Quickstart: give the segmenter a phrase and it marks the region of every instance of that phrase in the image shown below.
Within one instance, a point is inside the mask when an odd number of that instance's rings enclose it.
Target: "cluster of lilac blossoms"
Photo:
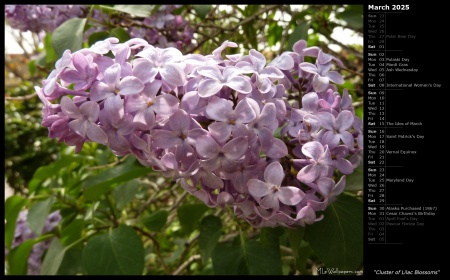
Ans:
[[[345,81],[338,72],[332,70],[334,64],[342,65],[338,59],[321,51],[318,47],[307,47],[304,40],[297,41],[292,52],[285,52],[268,64],[264,56],[253,48],[246,54],[221,55],[224,49],[238,45],[227,40],[210,55],[190,54],[184,55],[175,48],[157,48],[138,38],[120,44],[116,38],[110,38],[73,53],[68,50],[56,64],[56,68],[36,91],[44,104],[42,124],[49,128],[49,136],[76,147],[78,153],[87,140],[107,145],[117,156],[132,154],[144,165],[178,181],[184,189],[211,207],[231,206],[236,216],[246,220],[255,227],[304,226],[323,219],[321,212],[344,190],[346,175],[351,174],[361,161],[363,145],[362,121],[355,115],[351,98],[345,89],[341,95],[333,83],[341,84]]]
[[[48,32],[53,32],[57,27],[70,18],[79,17],[85,17],[87,13],[87,7],[83,5],[5,5],[5,15],[11,27],[23,31],[29,31],[39,33],[43,31]]]
[[[38,236],[29,228],[27,224],[27,220],[28,210],[24,210],[20,212],[16,222],[13,244],[12,243],[11,249],[13,249],[29,239],[33,239]],[[42,257],[45,252],[49,247],[51,243],[52,239],[48,239],[38,243],[36,243],[33,247],[28,258],[28,268],[27,275],[40,275],[41,264],[42,262]],[[52,231],[57,227],[60,222],[62,218],[58,210],[49,214],[43,228],[42,234],[48,233]],[[8,252],[5,247],[5,257],[7,256]]]
[[[92,33],[111,30],[113,26],[121,27],[125,29],[131,38],[142,38],[152,45],[162,47],[174,47],[180,49],[184,48],[192,43],[194,29],[179,15],[173,14],[176,9],[181,7],[181,5],[160,5],[155,12],[150,16],[143,18],[136,19],[129,17],[108,15],[97,9],[93,9],[89,17],[88,25],[89,27],[84,33],[85,41]],[[52,32],[67,20],[75,17],[84,18],[88,16],[89,8],[87,5],[5,5],[5,15],[11,27],[23,31],[29,31],[45,35],[45,32]],[[155,7],[148,5],[153,9]]]

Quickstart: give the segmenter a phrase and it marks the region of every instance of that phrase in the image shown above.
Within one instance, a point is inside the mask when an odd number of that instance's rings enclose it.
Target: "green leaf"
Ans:
[[[346,179],[346,185],[345,190],[348,191],[358,191],[363,189],[363,179],[364,177],[363,164],[362,164],[355,169],[354,169],[353,173],[347,176]]]
[[[82,232],[84,225],[84,220],[82,219],[77,219],[72,221],[69,225],[61,229],[61,243],[66,246],[67,246],[73,243],[78,240],[82,237]]]
[[[118,38],[120,42],[125,42],[129,40],[130,38],[130,37],[127,31],[124,29],[120,27],[119,27],[112,29],[110,32],[111,36],[114,37]]]
[[[26,204],[26,199],[22,197],[13,195],[8,198],[5,202],[5,208],[4,206],[5,214],[5,221],[6,219],[5,228],[5,246],[9,249],[11,246],[14,239],[14,235],[16,223],[19,214],[22,208]]]
[[[130,157],[124,163],[112,168],[110,168],[94,176],[89,177],[83,183],[81,187],[85,189],[84,194],[85,198],[89,200],[97,200],[100,195],[106,193],[119,184],[126,182],[145,175],[152,171],[150,168],[134,165],[135,159]]]
[[[141,238],[137,235],[133,229],[127,226],[121,225],[118,228],[111,230],[107,233],[95,236],[89,240],[83,252],[82,260],[85,271],[90,275],[142,275],[144,268],[144,248]]]
[[[337,200],[324,211],[324,219],[306,228],[305,238],[309,243],[312,249],[324,263],[326,267],[333,268],[337,268],[340,270],[349,270],[356,271],[362,263],[363,253],[363,206],[361,202],[354,197],[343,194],[339,196]]]
[[[46,63],[55,63],[58,58],[58,56],[55,51],[52,45],[52,37],[51,33],[47,33],[45,37],[44,38],[44,47],[46,55]]]
[[[273,46],[277,43],[280,42],[282,36],[283,28],[276,23],[278,22],[272,22],[269,26],[267,35],[269,46]]]
[[[62,155],[60,159],[48,165],[39,167],[35,172],[29,186],[29,192],[32,193],[36,191],[41,182],[58,175],[61,170],[66,170],[68,165],[79,160],[79,156],[67,155]]]
[[[249,43],[252,48],[258,49],[257,32],[257,31],[254,26],[255,21],[254,18],[243,25],[242,28],[246,37],[245,36],[245,40]],[[260,5],[249,5],[245,6],[244,11],[243,13],[245,17],[249,17],[253,15],[260,10]]]
[[[46,65],[46,53],[44,52],[40,52],[42,53],[39,53],[36,59],[36,64],[42,67],[45,67]]]
[[[62,261],[59,267],[57,274],[60,275],[75,275],[83,272],[82,261],[82,255],[83,249],[79,246],[75,247],[67,248]]]
[[[116,187],[113,192],[113,196],[116,203],[116,207],[119,209],[123,209],[126,205],[129,202],[134,198],[139,189],[139,185],[136,179],[125,183]]]
[[[200,253],[202,258],[202,263],[205,264],[211,256],[212,252],[216,245],[219,239],[221,234],[222,224],[220,218],[210,215],[205,217],[201,221],[200,225],[199,244]]]
[[[303,267],[307,263],[302,263],[303,260],[301,259],[299,254],[301,249],[301,245],[304,237],[305,229],[304,227],[300,227],[296,229],[292,229],[286,228],[285,231],[289,240],[290,246],[291,250],[292,249],[295,260],[296,268],[300,270],[299,268]]]
[[[203,20],[205,19],[211,8],[211,5],[193,5],[193,7],[197,15]]]
[[[151,5],[115,5],[111,8],[118,11],[127,13],[135,16],[142,17],[146,17],[150,16],[150,14],[152,7]]]
[[[31,206],[28,212],[27,219],[27,224],[32,231],[39,236],[42,232],[44,226],[51,209],[51,207],[53,203],[53,199],[49,197],[49,199],[44,200],[36,203]]]
[[[237,245],[218,244],[213,250],[212,255],[213,268],[216,275],[248,275],[248,264],[244,258],[244,251],[241,246]]]
[[[28,258],[33,246],[37,241],[33,239],[30,239],[25,241],[21,244],[10,251],[7,257],[9,265],[9,274],[14,275],[26,275],[28,266]]]
[[[360,10],[356,9],[352,9],[351,5],[346,10],[338,14],[337,13],[337,17],[347,22],[348,26],[353,28],[355,29],[359,29],[363,28],[363,14]],[[355,5],[358,6],[360,5]]]
[[[42,264],[41,269],[41,275],[56,275],[57,272],[63,260],[66,250],[58,238],[54,237],[49,247]]]
[[[199,204],[185,204],[178,207],[177,212],[178,218],[185,234],[189,234],[198,226],[200,218],[202,217],[205,212],[209,209],[206,205],[202,203],[197,203]]]
[[[97,42],[103,40],[104,40],[110,37],[110,33],[106,31],[99,31],[101,32],[96,32],[91,34],[88,39],[88,45],[91,46]]]
[[[150,230],[151,231],[161,231],[162,229],[165,225],[167,221],[168,215],[168,211],[164,210],[159,210],[142,219],[142,222],[146,228]]]
[[[303,22],[300,24],[296,25],[292,33],[289,37],[287,46],[286,50],[292,50],[293,45],[298,41],[301,39],[307,40],[308,36],[308,33],[309,25],[307,22]]]
[[[28,64],[28,69],[30,73],[30,76],[33,77],[35,76],[37,68],[36,65],[36,60],[31,60]]]
[[[87,20],[86,18],[71,18],[62,24],[53,32],[52,39],[52,44],[57,55],[61,57],[65,50],[69,49],[74,52],[82,48],[83,35],[83,31]]]
[[[215,248],[212,253],[213,267],[216,275],[282,275],[281,262],[279,248],[273,249],[276,247],[269,244],[263,244],[260,242],[250,241],[242,245],[232,245],[218,244]]]

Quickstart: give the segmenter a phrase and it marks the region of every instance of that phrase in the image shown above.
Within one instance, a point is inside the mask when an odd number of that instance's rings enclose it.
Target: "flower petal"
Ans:
[[[345,174],[349,174],[353,173],[353,169],[354,170],[353,166],[347,159],[341,158],[342,159],[338,159],[334,162],[336,163],[336,167],[341,173]]]
[[[209,65],[204,65],[206,66],[201,66],[197,68],[197,72],[201,75],[205,77],[206,77],[217,80],[222,80],[222,74],[220,70],[215,66]]]
[[[354,138],[353,136],[350,132],[346,131],[345,131],[340,133],[340,140],[341,138],[343,142],[349,149],[353,150],[354,146]]]
[[[318,103],[318,98],[317,93],[313,92],[311,92],[306,94],[302,97],[302,101],[303,107],[307,112],[312,112],[310,113],[317,111]]]
[[[108,141],[108,137],[104,131],[98,126],[90,122],[87,125],[86,134],[88,138],[92,141],[106,145]]]
[[[335,134],[334,131],[328,131],[324,133],[321,139],[322,144],[326,144],[332,149],[338,146],[339,144],[340,138],[340,134]]]
[[[63,96],[61,99],[61,108],[63,113],[71,118],[77,119],[82,117],[83,115],[79,110],[72,100],[68,97],[67,96]]]
[[[299,203],[303,198],[306,194],[298,188],[296,187],[289,186],[287,187],[280,187],[278,190],[278,197],[279,201],[286,205],[295,205]]]
[[[213,189],[222,189],[224,185],[224,181],[213,173],[204,171],[201,178],[204,184],[209,187]]]
[[[219,145],[216,142],[212,137],[206,135],[198,138],[196,144],[196,150],[199,155],[205,158],[214,158],[218,156],[220,149]]]
[[[328,88],[329,84],[329,78],[325,76],[325,77],[318,75],[320,74],[315,74],[313,78],[312,84],[315,91],[318,92],[322,92],[326,90]]]
[[[318,69],[314,64],[306,62],[303,62],[299,64],[299,67],[304,71],[310,73],[314,73],[312,74],[318,73]]]
[[[330,113],[326,112],[321,112],[316,115],[319,117],[319,118],[323,127],[328,130],[330,131],[334,131],[336,125],[334,116]]]
[[[206,98],[214,95],[222,89],[223,85],[221,82],[215,79],[208,78],[204,78],[206,79],[201,80],[198,86],[198,92],[199,96]]]
[[[175,97],[174,96],[169,94],[164,94],[166,95],[162,95],[155,98],[154,104],[153,106],[156,113],[161,115],[164,116],[169,116],[173,114],[178,108],[179,104],[179,100]]]
[[[247,101],[247,97],[238,103],[235,109],[236,117],[237,115],[236,121],[240,123],[248,123],[252,121],[256,118],[256,113]]]
[[[140,93],[144,89],[144,85],[141,80],[133,76],[127,76],[121,80],[119,86],[118,85],[120,95],[130,95]]]
[[[264,174],[264,179],[267,183],[278,187],[281,186],[283,180],[285,176],[283,169],[280,163],[278,162],[272,162],[272,163],[268,165],[265,169]]]
[[[302,182],[306,183],[310,183],[316,180],[319,176],[321,171],[316,164],[310,164],[301,169],[297,175],[297,179]]]
[[[134,66],[132,71],[132,75],[136,77],[142,81],[143,83],[147,83],[148,82],[153,81],[158,72],[156,68],[153,65],[148,59],[145,59],[141,58],[143,59],[138,59],[134,60]]]
[[[268,157],[275,159],[281,158],[287,155],[288,154],[288,150],[286,145],[282,140],[277,138],[273,138],[271,145],[271,147],[266,151],[265,152]]]
[[[171,85],[176,86],[183,86],[186,80],[186,76],[183,70],[179,65],[172,63],[166,63],[163,68],[160,69],[159,72],[161,75],[162,79]]]
[[[335,71],[328,71],[326,75],[331,81],[337,84],[343,84],[345,82],[341,74]]]
[[[208,126],[208,129],[212,137],[220,143],[224,143],[230,138],[232,131],[232,126],[227,123],[223,122],[215,122],[217,123],[213,123]]]
[[[233,76],[232,78],[228,79],[225,85],[234,90],[240,93],[242,93],[246,94],[251,92],[252,90],[252,88],[251,83],[249,78],[245,76]]]
[[[304,155],[317,161],[319,158],[324,152],[324,148],[322,144],[318,142],[314,141],[313,142],[309,142],[303,145],[301,150]]]
[[[225,157],[231,160],[237,160],[241,158],[246,152],[248,149],[248,141],[246,137],[238,137],[233,139],[227,143],[222,147],[222,153],[223,151]]]
[[[272,192],[271,188],[273,187],[271,185],[257,179],[250,179],[247,184],[249,193],[254,197],[258,197],[257,198],[266,196],[267,195]]]
[[[111,88],[115,88],[119,83],[120,78],[121,68],[120,64],[116,63],[106,69],[104,73],[104,79],[107,85]]]
[[[169,119],[169,120],[168,124],[171,130],[175,131],[181,134],[181,133],[186,132],[189,130],[191,118],[190,117],[184,110],[180,109],[179,108]]]
[[[340,112],[336,119],[336,130],[337,128],[340,132],[348,130],[352,125],[354,121],[354,117],[353,113],[347,110],[345,110]]]
[[[260,206],[266,209],[271,209],[278,210],[279,208],[279,202],[278,197],[274,194],[276,193],[271,192],[263,198],[260,202]]]
[[[210,100],[210,101],[206,107],[206,113],[209,118],[213,120],[224,122],[228,121],[228,114],[233,111],[232,110],[232,106],[231,102],[221,98],[217,98],[215,97]]]
[[[174,147],[181,144],[183,141],[180,137],[179,133],[174,131],[170,131],[161,129],[153,132],[153,143],[156,147],[163,148],[169,148]]]

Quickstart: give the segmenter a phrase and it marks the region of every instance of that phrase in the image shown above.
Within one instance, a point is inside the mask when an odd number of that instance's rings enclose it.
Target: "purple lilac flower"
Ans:
[[[260,202],[261,207],[266,209],[270,208],[278,210],[280,202],[286,205],[297,205],[302,199],[305,193],[298,188],[291,186],[282,186],[282,183],[284,176],[283,168],[279,162],[273,162],[267,166],[264,172],[264,181],[256,179],[251,179],[247,182],[249,193],[256,198],[262,198]]]
[[[198,92],[201,97],[209,97],[214,95],[220,91],[224,86],[226,86],[238,92],[243,93],[249,93],[251,89],[250,79],[247,77],[240,74],[243,72],[236,67],[230,66],[225,68],[222,73],[217,67],[213,66],[202,66],[196,71],[201,75],[205,77],[200,83],[198,87]]]
[[[24,32],[27,31],[38,33],[42,31],[49,32],[53,32],[57,27],[70,18],[79,17],[85,17],[88,11],[87,6],[83,5],[5,5],[5,15],[11,27],[15,29],[18,29]]]
[[[313,78],[312,85],[314,90],[318,92],[324,91],[328,88],[330,80],[331,81],[337,84],[343,84],[344,82],[343,78],[338,72],[334,71],[330,71],[332,57],[326,54],[321,51],[319,51],[318,57],[316,65],[307,62],[303,62],[299,65],[302,70],[309,73],[313,74]]]
[[[308,164],[300,170],[297,176],[298,180],[305,183],[309,183],[314,181],[320,177],[328,176],[332,171],[333,163],[331,158],[331,154],[327,145],[323,146],[320,142],[312,141],[314,142],[309,142],[302,146],[302,151],[304,155],[311,159],[304,161]]]
[[[360,164],[363,154],[363,135],[362,122],[355,114],[349,93],[344,90],[342,96],[333,86],[329,75],[332,63],[340,63],[316,47],[307,47],[305,42],[295,43],[294,52],[286,52],[267,66],[265,58],[255,49],[248,55],[238,54],[221,56],[226,47],[238,47],[235,43],[226,41],[209,55],[193,54],[183,55],[176,49],[155,47],[144,40],[135,38],[122,44],[115,38],[108,38],[88,48],[74,52],[66,51],[47,80],[43,82],[44,88],[36,87],[36,91],[43,104],[43,125],[49,128],[49,136],[76,147],[77,154],[86,142],[92,141],[106,145],[118,156],[133,154],[142,165],[150,167],[167,177],[180,182],[182,188],[210,207],[232,206],[235,214],[255,227],[304,226],[322,220],[322,212],[344,190],[346,178]],[[315,67],[319,73],[309,73],[302,70],[304,56],[316,57]],[[298,94],[298,78],[304,78],[302,87],[309,90],[296,102],[288,102],[289,94]],[[314,91],[315,83],[313,76],[321,74],[329,78],[322,91]],[[158,25],[170,17],[160,17]],[[280,130],[281,138],[276,136]]]

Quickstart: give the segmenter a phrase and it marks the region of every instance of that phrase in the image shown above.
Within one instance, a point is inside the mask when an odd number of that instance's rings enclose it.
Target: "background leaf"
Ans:
[[[73,243],[78,240],[82,237],[82,232],[84,225],[84,220],[82,219],[75,219],[68,225],[61,230],[61,240],[60,240],[63,245],[67,246]]]
[[[58,56],[55,51],[52,45],[52,37],[51,33],[47,33],[45,37],[44,38],[44,46],[46,57],[46,63],[54,63],[58,58]]]
[[[37,241],[33,239],[30,239],[25,241],[10,251],[7,256],[9,265],[9,274],[14,275],[26,275],[28,266],[28,258],[31,251],[34,245]]]
[[[204,217],[201,221],[200,228],[199,243],[199,247],[203,263],[205,264],[210,257],[219,239],[221,234],[222,224],[220,218],[211,215]]]
[[[346,10],[342,12],[337,14],[336,17],[345,21],[346,21],[348,26],[353,28],[355,29],[359,29],[363,28],[363,12],[362,5],[347,5]]]
[[[307,40],[308,36],[308,33],[309,25],[307,22],[303,22],[297,25],[296,25],[293,31],[290,35],[288,41],[286,49],[287,50],[291,51],[293,46],[298,40],[302,39]]]
[[[41,275],[56,275],[57,272],[63,260],[66,250],[58,238],[54,237],[49,247],[41,266]]]
[[[301,258],[300,257],[301,247],[305,231],[305,227],[300,227],[296,229],[294,229],[286,228],[285,231],[287,235],[290,245],[291,250],[292,248],[293,254],[295,259],[296,267],[301,272],[300,268],[303,268],[307,261]],[[302,262],[305,261],[305,263]]]
[[[115,28],[110,31],[110,35],[119,39],[119,41],[123,43],[124,42],[128,41],[130,38],[130,37],[127,31],[124,29],[120,27],[116,27],[118,28]]]
[[[131,14],[132,15],[140,17],[146,17],[150,16],[150,12],[152,8],[152,6],[150,5],[114,5],[113,8],[115,10]]]
[[[97,42],[108,38],[110,37],[110,33],[106,31],[99,31],[101,32],[96,32],[91,34],[88,39],[88,45],[91,46]]]
[[[46,222],[48,216],[50,212],[53,202],[54,201],[50,198],[43,201],[40,201],[36,203],[31,206],[28,212],[27,219],[27,224],[31,230],[39,236],[42,232],[44,226]]]
[[[355,198],[344,194],[339,196],[337,200],[324,211],[324,219],[306,228],[305,238],[309,243],[313,251],[315,252],[328,268],[337,268],[340,270],[351,270],[356,271],[362,263],[363,253],[363,206],[361,202]],[[326,232],[326,238],[323,237]]]
[[[199,203],[197,204],[189,204],[181,205],[177,210],[177,212],[178,218],[185,234],[190,234],[197,226],[198,228],[200,218],[202,217],[205,212],[209,209],[205,204]]]
[[[64,255],[64,257],[59,267],[57,274],[60,275],[75,275],[83,272],[82,261],[82,255],[83,249],[79,246],[75,246],[77,247],[72,247],[67,249]]]
[[[61,57],[65,50],[69,49],[74,52],[82,48],[83,35],[83,31],[87,20],[86,18],[71,18],[62,24],[53,32],[52,39],[52,43],[55,51],[59,58]]]
[[[218,244],[212,252],[213,267],[216,275],[282,275],[281,264],[281,260],[278,241],[278,237],[276,237],[271,229],[263,229],[261,235],[261,241],[256,241],[252,240],[244,244],[232,245]]]
[[[148,216],[144,218],[143,219],[142,223],[143,223],[145,227],[151,231],[159,231],[165,226],[168,216],[168,211],[164,210],[159,210],[154,212]]]
[[[193,7],[196,13],[201,19],[205,19],[207,15],[211,8],[211,5],[193,5]]]
[[[26,204],[26,199],[22,197],[18,196],[10,196],[5,202],[5,221],[6,219],[5,228],[5,246],[9,249],[11,246],[14,239],[14,235],[16,223],[19,214],[22,208]]]
[[[113,195],[114,199],[116,202],[116,207],[119,209],[123,209],[126,205],[129,202],[134,198],[139,189],[139,185],[137,181],[136,180],[133,180],[129,181],[124,184],[117,186],[114,190]]]
[[[364,173],[363,164],[361,163],[362,164],[355,169],[354,169],[353,173],[349,175],[347,175],[346,179],[346,183],[345,190],[350,191],[358,191],[363,189],[363,185]]]
[[[140,275],[143,273],[144,265],[144,251],[143,244],[140,238],[133,229],[127,226],[121,225],[118,228],[111,230],[107,233],[95,236],[89,240],[83,252],[83,266],[88,275]]]
[[[151,168],[135,165],[135,158],[129,158],[123,163],[115,167],[106,170],[94,176],[89,177],[81,186],[85,189],[84,196],[89,200],[97,200],[100,195],[106,193],[114,187],[121,183],[129,181],[136,178],[141,177],[150,172],[152,172]]]

